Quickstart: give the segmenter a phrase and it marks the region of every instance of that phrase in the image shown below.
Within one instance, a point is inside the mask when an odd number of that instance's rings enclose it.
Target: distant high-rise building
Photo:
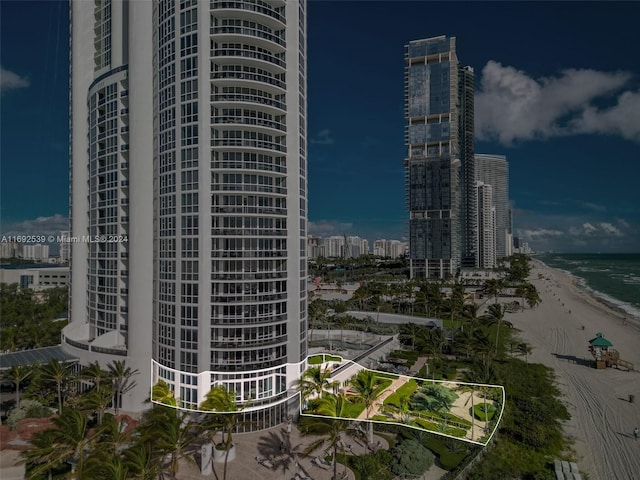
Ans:
[[[16,258],[22,256],[22,244],[17,242],[4,242],[0,244],[0,258]]]
[[[512,232],[509,199],[509,184],[508,163],[505,155],[480,154],[475,154],[475,160],[476,180],[492,186],[493,192],[493,201],[496,211],[496,254],[497,258],[502,258],[511,254],[511,236]]]
[[[322,255],[323,251],[322,246],[322,240],[320,237],[316,237],[309,235],[307,239],[307,253],[309,259],[315,259]]]
[[[408,194],[410,262],[411,277],[439,278],[454,275],[462,263],[475,265],[477,261],[476,245],[477,228],[475,216],[475,191],[473,177],[473,69],[460,67],[457,57],[455,37],[440,36],[411,42],[406,46],[405,93],[407,131],[405,140],[408,150],[405,162]]]
[[[392,240],[380,239],[374,241],[374,255],[382,257],[395,258],[403,257],[406,252],[407,243],[396,240]]]
[[[343,257],[344,253],[345,245],[345,240],[344,236],[339,236],[331,236],[323,240],[324,248],[325,253],[326,257]]]
[[[299,376],[307,355],[306,283],[307,201],[306,2],[274,0],[223,1],[167,0],[147,1],[71,1],[71,235],[106,239],[72,244],[70,322],[63,332],[63,347],[85,362],[123,360],[142,373],[121,403],[126,410],[143,410],[151,382],[166,381],[184,409],[198,406],[213,386],[220,385],[235,393],[238,402],[252,401],[247,410],[252,428],[270,426],[285,420],[296,397],[289,387]]]
[[[478,245],[477,249],[478,255],[478,267],[485,269],[496,267],[496,230],[495,226],[496,212],[493,200],[492,187],[481,182],[476,182],[477,194],[477,205]]]
[[[49,245],[36,244],[34,245],[22,245],[22,258],[30,260],[35,260],[40,261],[49,259]]]
[[[70,259],[71,251],[71,245],[69,240],[70,232],[68,231],[61,231],[60,236],[62,240],[59,244],[59,259],[61,263],[68,263]]]

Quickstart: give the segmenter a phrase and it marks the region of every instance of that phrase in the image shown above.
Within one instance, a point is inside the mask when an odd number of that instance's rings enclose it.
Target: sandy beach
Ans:
[[[600,302],[586,291],[575,285],[573,277],[534,260],[530,279],[539,291],[542,303],[533,309],[507,314],[507,318],[521,332],[520,337],[534,348],[529,360],[553,367],[557,375],[557,381],[572,417],[565,427],[565,433],[576,441],[574,447],[580,469],[593,479],[640,480],[640,441],[633,438],[633,428],[640,425],[640,326],[634,319],[625,318],[624,314]],[[634,364],[635,371],[630,372],[613,368],[597,370],[590,364],[593,358],[587,349],[589,340],[595,337],[598,332],[602,333],[620,353],[621,358]],[[629,402],[629,395],[635,395],[635,403]]]

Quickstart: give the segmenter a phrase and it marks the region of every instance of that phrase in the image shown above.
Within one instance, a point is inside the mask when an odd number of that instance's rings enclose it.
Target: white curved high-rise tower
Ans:
[[[287,414],[290,383],[299,376],[307,354],[306,289],[307,188],[306,173],[306,18],[305,1],[263,0],[161,0],[157,1],[98,0],[71,2],[71,171],[72,261],[72,283],[69,326],[63,332],[63,347],[86,362],[127,359],[127,365],[140,370],[136,386],[123,400],[124,409],[142,410],[151,383],[161,379],[169,383],[185,408],[196,408],[213,385],[224,385],[235,392],[238,401],[251,400],[252,420],[266,426],[280,422]]]

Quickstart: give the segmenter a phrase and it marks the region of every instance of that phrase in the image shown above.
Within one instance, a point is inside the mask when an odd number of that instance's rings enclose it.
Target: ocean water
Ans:
[[[579,284],[603,300],[627,312],[630,316],[640,320],[640,254],[541,254],[534,257],[551,267],[565,271],[578,279]]]

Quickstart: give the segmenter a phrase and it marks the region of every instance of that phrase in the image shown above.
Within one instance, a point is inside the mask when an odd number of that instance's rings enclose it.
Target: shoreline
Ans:
[[[595,289],[587,284],[587,280],[570,271],[558,267],[552,266],[535,257],[530,257],[532,264],[538,263],[548,269],[559,272],[572,279],[574,287],[580,290],[597,302],[602,304],[616,313],[622,318],[629,320],[640,327],[640,309],[631,303],[621,300],[601,291]]]
[[[630,327],[640,332],[640,317],[634,313],[624,309],[624,307],[614,301],[620,302],[633,308],[633,306],[618,299],[610,300],[610,296],[602,292],[593,289],[586,284],[586,280],[566,270],[559,268],[550,266],[538,259],[531,258],[532,264],[538,263],[540,268],[546,269],[555,272],[560,275],[564,275],[570,282],[573,291],[596,308],[599,308],[609,315],[616,317],[622,322],[622,326]]]
[[[630,318],[629,314],[602,300],[589,289],[582,286],[573,274],[548,265],[537,259],[532,259],[532,268],[529,280],[537,287],[542,303],[534,308],[509,314],[507,318],[519,330],[518,336],[534,348],[530,360],[553,368],[558,386],[572,418],[564,424],[565,436],[574,443],[571,447],[580,468],[592,478],[605,478],[617,480],[628,480],[634,478],[640,470],[639,444],[634,441],[631,431],[636,426],[640,426],[640,366],[640,323]],[[620,353],[621,358],[632,363],[636,371],[612,368],[595,370],[592,356],[587,350],[588,342],[600,331]],[[629,395],[636,395],[636,403],[629,402]]]

